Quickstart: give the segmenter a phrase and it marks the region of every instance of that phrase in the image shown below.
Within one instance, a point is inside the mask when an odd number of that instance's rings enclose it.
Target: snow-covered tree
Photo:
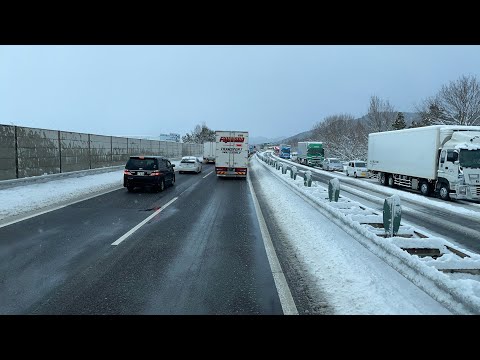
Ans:
[[[312,130],[314,140],[321,141],[324,143],[325,157],[336,157],[342,160],[362,159],[366,159],[367,155],[367,146],[368,138],[365,127],[359,122],[355,121],[353,116],[348,114],[339,114],[326,117],[324,120],[316,124]]]
[[[387,131],[392,129],[392,125],[397,117],[397,113],[394,108],[389,102],[388,100],[383,100],[377,96],[373,95],[370,99],[370,103],[367,116],[367,128],[370,133],[374,132],[378,132]]]
[[[186,143],[195,143],[202,144],[205,142],[211,141],[215,141],[215,131],[212,130],[208,128],[204,122],[202,125],[196,125],[194,130],[193,130],[191,134],[187,133],[186,135],[182,137],[183,142]]]
[[[451,81],[448,85],[443,85],[440,91],[433,97],[427,98],[417,109],[421,116],[423,126],[434,124],[447,125],[480,125],[480,83],[475,76],[466,76],[464,75],[455,81]]]
[[[395,130],[405,129],[406,128],[406,124],[404,119],[404,115],[402,112],[398,112],[397,117],[393,124],[392,123],[392,128]]]

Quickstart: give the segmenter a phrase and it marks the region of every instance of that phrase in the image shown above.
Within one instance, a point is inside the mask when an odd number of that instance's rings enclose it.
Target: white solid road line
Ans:
[[[214,172],[215,171],[211,171],[211,172],[204,176],[202,177],[205,178]]]
[[[258,220],[268,259],[283,311],[285,315],[298,315],[298,311],[297,309],[286,280],[274,248],[271,239],[268,229],[254,190],[250,180],[249,171],[247,179],[254,203]]]
[[[0,224],[0,228],[19,222],[50,212],[55,211],[62,208],[81,202],[109,193],[115,191],[119,190],[123,188],[123,186],[117,188],[100,193],[98,193],[92,196],[75,201],[69,203],[64,205],[59,206],[43,211],[24,217],[18,219],[4,224]]]
[[[115,246],[119,244],[126,239],[135,232],[141,227],[145,224],[151,219],[157,215],[163,210],[179,198],[175,197],[164,205],[159,209],[149,216],[144,220],[126,233],[121,237],[111,244]]]

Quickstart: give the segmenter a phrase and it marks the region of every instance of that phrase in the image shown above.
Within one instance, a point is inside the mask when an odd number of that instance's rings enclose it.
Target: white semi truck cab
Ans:
[[[449,189],[440,185],[436,188],[441,198],[445,198],[448,196],[455,199],[480,199],[480,128],[478,132],[472,131],[443,131],[443,136],[446,141],[440,150],[438,168],[437,172],[439,180],[445,179],[444,182],[449,185]],[[448,194],[444,193],[448,190]]]

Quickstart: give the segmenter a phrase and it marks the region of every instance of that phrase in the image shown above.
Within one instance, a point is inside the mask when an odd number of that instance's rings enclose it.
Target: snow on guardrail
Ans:
[[[458,247],[439,237],[432,236],[411,226],[401,224],[396,236],[387,237],[383,225],[383,213],[363,205],[340,195],[338,202],[329,202],[328,189],[318,182],[313,181],[311,187],[305,186],[303,177],[291,177],[292,166],[288,166],[286,174],[275,170],[278,166],[276,161],[262,153],[257,153],[256,158],[277,177],[292,188],[299,195],[311,203],[315,204],[318,209],[363,245],[435,299],[442,303],[455,313],[464,314],[480,314],[480,255]]]

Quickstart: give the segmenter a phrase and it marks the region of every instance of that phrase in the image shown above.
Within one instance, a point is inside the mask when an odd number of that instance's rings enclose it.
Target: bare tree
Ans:
[[[187,133],[186,135],[182,137],[183,142],[186,143],[197,143],[202,144],[205,142],[211,141],[215,141],[215,131],[212,130],[207,127],[205,122],[203,122],[202,125],[197,124],[191,134]]]
[[[440,109],[440,105],[436,97],[430,97],[423,101],[423,102],[420,106],[416,106],[416,109],[420,116],[420,121],[413,126],[413,121],[411,127],[416,127],[427,126],[431,125],[438,124],[439,119],[442,117]]]
[[[360,159],[366,159],[368,136],[364,126],[359,122],[354,121],[354,116],[347,114],[337,114],[325,118],[324,121],[317,123],[312,130],[314,139],[324,142],[325,156],[330,157],[336,157],[343,160]]]
[[[422,125],[438,124],[443,125],[480,125],[480,84],[475,76],[466,76],[464,75],[455,81],[451,81],[448,85],[443,85],[440,91],[433,97],[427,98],[417,109],[421,116],[422,121]]]
[[[397,117],[397,113],[394,108],[389,102],[388,100],[383,100],[377,96],[373,95],[370,99],[370,103],[367,116],[367,128],[369,132],[378,132],[387,131],[392,129],[392,125]]]

